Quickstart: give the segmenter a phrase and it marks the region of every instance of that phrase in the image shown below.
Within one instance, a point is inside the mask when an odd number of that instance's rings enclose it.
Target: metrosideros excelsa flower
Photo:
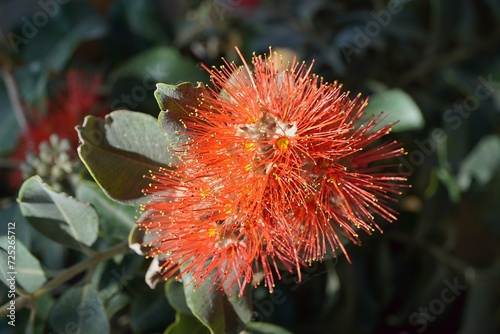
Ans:
[[[287,62],[271,50],[268,56],[253,56],[251,65],[240,55],[243,66],[227,62],[220,68],[205,68],[211,76],[211,84],[199,90],[196,102],[185,106],[189,112],[179,119],[180,131],[188,139],[174,149],[176,161],[171,167],[152,172],[150,187],[144,191],[153,199],[143,207],[144,217],[138,224],[146,233],[149,256],[160,258],[162,276],[179,278],[188,273],[196,286],[207,279],[222,290],[237,284],[240,295],[247,284],[255,284],[258,272],[271,291],[283,268],[296,272],[300,281],[301,268],[339,249],[348,256],[342,242],[348,240],[359,244],[359,231],[371,233],[379,228],[375,222],[375,216],[387,221],[396,221],[396,214],[389,204],[399,194],[406,178],[391,171],[391,159],[405,153],[397,142],[384,140],[392,125],[380,126],[381,116],[372,118],[363,124],[361,120],[367,101],[359,96],[351,99],[338,83],[329,84],[311,72],[312,66],[295,61]]]

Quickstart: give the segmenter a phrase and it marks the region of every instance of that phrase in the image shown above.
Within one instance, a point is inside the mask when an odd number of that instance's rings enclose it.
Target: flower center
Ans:
[[[288,137],[280,137],[276,142],[276,146],[279,150],[283,151],[287,150],[287,149],[289,145],[289,141]]]

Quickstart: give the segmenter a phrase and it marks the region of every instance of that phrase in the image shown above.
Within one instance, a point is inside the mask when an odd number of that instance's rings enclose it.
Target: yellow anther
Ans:
[[[287,150],[290,142],[289,141],[288,137],[281,137],[276,141],[276,145],[279,150],[283,151]]]
[[[244,145],[246,150],[250,151],[250,152],[254,151],[256,147],[255,143],[251,142],[246,142]]]

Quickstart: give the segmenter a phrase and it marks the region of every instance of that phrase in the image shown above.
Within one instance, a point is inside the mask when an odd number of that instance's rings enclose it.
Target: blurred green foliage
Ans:
[[[50,116],[47,102],[61,89],[61,79],[68,69],[76,67],[104,73],[103,93],[107,110],[125,109],[143,112],[129,129],[133,133],[160,114],[154,95],[156,81],[172,84],[209,79],[198,64],[221,65],[220,56],[236,61],[235,44],[248,56],[253,52],[266,53],[270,45],[308,61],[315,60],[314,71],[330,82],[337,80],[355,95],[359,92],[371,98],[370,112],[384,111],[401,121],[391,136],[403,143],[408,155],[399,162],[411,185],[394,206],[400,213],[398,223],[382,225],[385,234],[363,237],[363,247],[347,246],[353,264],[340,257],[307,267],[302,284],[286,272],[271,296],[262,287],[253,290],[251,333],[278,333],[278,325],[294,333],[500,333],[500,42],[500,2],[496,0],[366,0],[346,1],[324,0],[233,0],[109,1],[7,0],[0,3],[0,64],[3,80],[0,84],[0,138],[1,170],[0,234],[1,284],[0,304],[8,303],[7,259],[9,222],[14,222],[17,243],[18,291],[24,298],[34,291],[37,299],[16,312],[16,328],[8,325],[9,318],[0,319],[0,332],[10,333],[68,332],[80,327],[82,333],[162,333],[208,332],[198,320],[205,310],[194,316],[176,302],[170,282],[151,289],[144,281],[150,263],[141,256],[126,252],[127,234],[137,214],[135,206],[125,206],[107,198],[83,167],[60,194],[36,177],[28,180],[20,190],[7,187],[11,171],[20,164],[10,158],[23,127],[15,97],[16,89],[24,109]],[[104,121],[89,117],[79,134],[102,135]],[[140,153],[141,147],[126,154],[109,144],[103,154],[118,153],[123,157]],[[69,203],[70,212],[61,212],[59,202]],[[39,286],[52,283],[51,290],[40,293]],[[154,147],[146,156],[156,162]],[[227,307],[228,300],[220,300],[220,307]],[[144,142],[159,135],[151,132]],[[43,203],[45,212],[33,207]],[[111,137],[124,134],[117,130]]]

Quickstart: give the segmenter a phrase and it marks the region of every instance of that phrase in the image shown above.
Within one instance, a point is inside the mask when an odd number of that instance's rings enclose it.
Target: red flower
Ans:
[[[259,5],[261,1],[259,0],[240,0],[239,5],[245,7],[251,8],[255,7]]]
[[[78,137],[74,126],[81,124],[85,116],[91,114],[101,114],[104,110],[98,105],[101,98],[100,90],[102,81],[102,76],[97,73],[88,73],[82,70],[73,69],[67,72],[65,80],[66,86],[62,92],[56,95],[54,99],[48,102],[47,115],[43,115],[39,112],[36,109],[29,121],[27,130],[21,134],[17,147],[12,156],[13,160],[24,161],[27,153],[38,154],[39,146],[43,141],[48,141],[52,134],[58,135],[59,139],[67,139],[75,150],[74,151],[75,156],[78,143]],[[22,181],[21,170],[15,170],[9,180],[11,188],[17,189]]]
[[[253,281],[258,270],[263,272],[265,284],[273,291],[274,275],[280,279],[279,266],[297,271],[300,280],[300,267],[314,261],[321,261],[327,252],[340,248],[346,253],[341,241],[341,234],[357,244],[359,229],[369,233],[379,228],[374,222],[375,214],[389,221],[396,220],[395,213],[387,204],[399,190],[404,178],[384,170],[391,166],[378,163],[405,153],[396,142],[377,143],[390,129],[389,125],[376,130],[380,116],[365,125],[358,125],[366,103],[358,96],[352,101],[337,83],[327,84],[310,72],[312,67],[295,61],[285,64],[275,53],[267,57],[253,56],[253,71],[242,57],[243,68],[228,62],[220,69],[205,69],[210,73],[213,87],[207,87],[188,118],[183,119],[190,140],[176,152],[179,162],[175,170],[163,169],[152,174],[153,182],[147,192],[154,195],[154,200],[143,207],[147,218],[138,224],[150,235],[151,256],[163,258],[162,272],[165,278],[191,273],[196,283],[209,279],[219,288],[239,284],[241,294],[246,284]]]
[[[95,112],[100,113],[98,102],[101,98],[100,90],[102,81],[102,75],[95,73],[88,73],[82,70],[73,69],[67,72],[65,80],[67,85],[64,90],[49,101],[47,115],[43,116],[37,113],[28,125],[28,131],[22,134],[20,141],[20,146],[19,150],[37,152],[38,148],[38,144],[49,139],[52,134],[56,134],[61,138],[69,139],[75,149],[78,143],[78,137],[74,128],[82,122],[85,116]],[[31,138],[36,145],[32,148],[28,148],[28,143]]]

